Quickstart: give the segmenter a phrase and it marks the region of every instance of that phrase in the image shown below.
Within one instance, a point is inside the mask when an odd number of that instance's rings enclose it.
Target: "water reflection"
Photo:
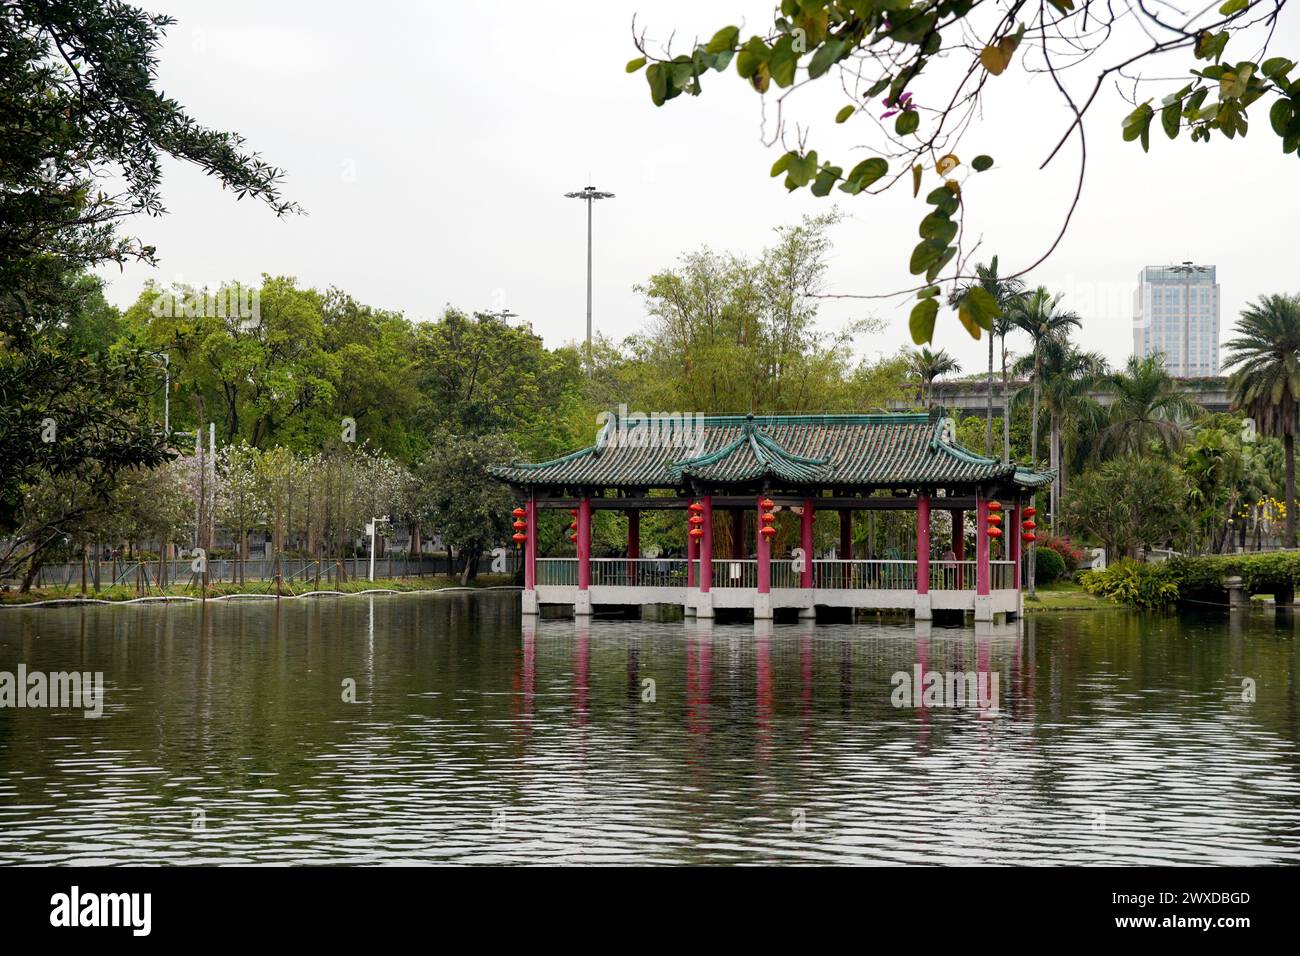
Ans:
[[[103,670],[108,691],[104,718],[86,721],[78,711],[0,710],[0,862],[755,862],[1226,863],[1300,861],[1300,760],[1294,635],[1267,615],[1184,621],[1105,612],[1030,618],[1019,624],[957,628],[918,623],[725,625],[694,617],[676,623],[522,618],[514,595],[461,594],[360,600],[11,612],[0,615],[0,669]],[[968,674],[998,688],[996,707],[975,699],[960,706],[896,706],[897,675]],[[339,692],[354,679],[357,704]]]

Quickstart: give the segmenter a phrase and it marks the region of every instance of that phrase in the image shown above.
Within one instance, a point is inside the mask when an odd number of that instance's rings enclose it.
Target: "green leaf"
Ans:
[[[820,46],[814,54],[808,68],[810,78],[816,78],[827,72],[834,63],[838,61],[846,46],[845,41],[837,39],[829,39]]]
[[[1216,60],[1221,56],[1229,37],[1227,30],[1214,34],[1203,32],[1198,36],[1195,46],[1195,56],[1200,59],[1211,60]]]
[[[775,177],[786,171],[789,167],[791,162],[798,157],[797,153],[791,151],[784,154],[776,160],[771,169],[770,176]]]
[[[841,124],[847,121],[857,110],[856,104],[845,105],[836,115],[835,120],[836,124]]]
[[[910,272],[915,275],[926,271],[934,262],[938,261],[947,249],[947,243],[936,239],[926,239],[917,245],[911,254],[909,266]]]
[[[1219,9],[1220,16],[1228,16],[1246,9],[1249,5],[1250,0],[1226,0]]]
[[[935,285],[932,285],[920,290],[917,294],[917,299],[924,299],[937,296],[940,294],[941,290],[939,286]]]
[[[1275,82],[1280,81],[1296,64],[1284,57],[1273,57],[1264,61],[1261,67],[1262,74]]]
[[[995,296],[982,287],[977,285],[971,287],[962,300],[961,308],[965,309],[968,314],[979,328],[991,331],[995,320],[1003,314],[1002,309]]]
[[[975,157],[971,162],[971,168],[977,172],[985,171],[992,167],[994,162],[993,158],[987,155],[982,154]]]
[[[631,60],[626,64],[625,71],[630,74],[638,71],[643,67],[644,67],[647,61],[645,57],[640,57]]]
[[[816,179],[811,188],[812,194],[819,197],[827,196],[842,174],[842,168],[833,166],[825,166],[818,174]]]
[[[909,319],[909,329],[914,343],[918,345],[927,344],[932,340],[939,308],[939,304],[936,298],[929,297],[924,299],[916,304],[912,310]]]
[[[923,169],[922,165],[918,163],[912,167],[913,192],[914,198],[919,194],[919,190],[921,186],[923,173]]]
[[[957,252],[957,246],[949,246],[940,256],[936,261],[931,264],[926,273],[926,282],[933,282],[942,270],[955,256]]]
[[[1164,131],[1170,140],[1178,137],[1181,126],[1181,109],[1179,103],[1174,103],[1164,107],[1161,111],[1161,121]]]
[[[926,202],[931,205],[935,205],[945,214],[950,216],[957,211],[959,204],[957,199],[953,192],[945,186],[940,186],[927,195]]]
[[[1127,143],[1139,138],[1145,152],[1149,149],[1149,136],[1150,124],[1154,116],[1154,111],[1148,100],[1140,105],[1127,116],[1123,122],[1123,138]]]
[[[1271,125],[1277,135],[1285,137],[1294,114],[1294,105],[1289,99],[1279,98],[1271,107],[1269,115]]]
[[[662,106],[667,97],[668,73],[663,64],[656,63],[649,66],[645,73],[646,79],[651,91],[652,102],[657,106]]]
[[[717,31],[706,47],[706,53],[717,53],[733,50],[738,42],[739,28],[735,26],[727,26]]]
[[[878,157],[872,157],[857,164],[847,176],[847,180],[856,184],[855,192],[865,189],[888,173],[888,164],[885,159]]]
[[[895,133],[900,136],[904,136],[915,132],[919,124],[919,114],[913,110],[909,110],[901,113],[897,118],[895,124]]]
[[[1068,13],[1075,8],[1073,0],[1047,0],[1051,5],[1064,14]]]
[[[817,173],[818,165],[816,151],[810,151],[807,155],[794,157],[789,164],[786,185],[791,190],[807,185]]]
[[[866,97],[873,98],[889,87],[892,81],[892,77],[886,76],[875,83],[867,90]]]
[[[780,38],[774,46],[770,57],[767,62],[767,66],[773,80],[782,88],[787,88],[793,84],[799,57],[793,48],[793,38],[787,35]]]
[[[921,238],[938,240],[945,246],[955,238],[959,228],[958,223],[954,222],[942,211],[936,210],[924,218],[921,222],[918,230]]]

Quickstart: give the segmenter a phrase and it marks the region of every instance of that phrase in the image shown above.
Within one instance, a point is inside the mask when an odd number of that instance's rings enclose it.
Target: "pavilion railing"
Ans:
[[[916,590],[916,562],[908,560],[815,560],[814,565],[814,582],[816,587],[821,589]]]
[[[1009,590],[1014,588],[1014,561],[990,561],[990,585],[992,590]]]
[[[537,584],[541,586],[576,586],[578,582],[578,558],[538,558],[536,563],[537,569]]]
[[[945,560],[931,558],[929,586],[931,590],[950,590],[973,591],[977,589],[976,567],[978,562],[971,560]]]
[[[687,559],[641,558],[633,559],[625,558],[613,558],[591,559],[591,586],[685,587],[687,580]]]
[[[794,570],[794,562],[790,560],[774,560],[770,562],[771,573],[770,584],[771,588],[802,588],[802,573]]]
[[[711,587],[716,588],[757,588],[757,559],[724,559],[714,558],[712,564],[712,576]]]

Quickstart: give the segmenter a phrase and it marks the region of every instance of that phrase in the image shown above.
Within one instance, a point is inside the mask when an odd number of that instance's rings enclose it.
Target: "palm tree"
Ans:
[[[924,347],[908,356],[909,371],[921,381],[921,401],[929,408],[934,381],[942,376],[956,373],[961,371],[959,363],[943,349],[933,352],[928,348]]]
[[[989,263],[976,265],[976,280],[958,288],[949,298],[949,304],[956,308],[972,287],[981,287],[997,301],[1002,313],[995,321],[989,336],[989,351],[987,377],[987,400],[985,442],[985,455],[992,456],[992,449],[994,346],[995,338],[1001,337],[1002,349],[1004,463],[1009,463],[1009,411],[1007,407],[1006,382],[1007,377],[1006,362],[1005,337],[1012,327],[1008,314],[1012,302],[1023,294],[1025,284],[1018,278],[1004,278],[998,275],[998,257],[994,255]]]
[[[1062,334],[1044,338],[1038,359],[1042,399],[1048,413],[1049,423],[1049,467],[1055,472],[1050,490],[1052,530],[1064,499],[1068,457],[1064,452],[1064,435],[1068,431],[1073,444],[1077,444],[1080,437],[1090,426],[1100,421],[1102,415],[1100,406],[1090,393],[1103,381],[1107,372],[1107,362],[1099,353],[1080,350]]]
[[[1236,326],[1237,337],[1224,344],[1228,355],[1224,365],[1225,370],[1233,369],[1228,386],[1236,408],[1244,411],[1254,419],[1259,430],[1267,434],[1282,437],[1285,451],[1286,547],[1296,548],[1295,491],[1295,438],[1300,401],[1300,295],[1265,295],[1243,311]]]
[[[1144,452],[1153,444],[1159,444],[1170,450],[1180,449],[1187,436],[1189,423],[1200,415],[1200,407],[1187,396],[1165,369],[1162,356],[1156,355],[1145,358],[1130,357],[1125,370],[1107,377],[1103,386],[1115,397],[1108,411],[1108,422],[1101,436],[1101,451],[1108,456]]]

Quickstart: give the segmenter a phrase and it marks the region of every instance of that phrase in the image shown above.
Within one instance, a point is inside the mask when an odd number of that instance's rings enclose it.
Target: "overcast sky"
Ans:
[[[127,306],[147,279],[209,284],[268,273],[296,276],[303,285],[341,288],[368,304],[431,320],[449,303],[465,310],[509,308],[555,345],[582,337],[585,320],[585,215],[583,203],[562,196],[589,183],[617,195],[596,205],[595,320],[598,331],[618,339],[643,327],[646,310],[632,286],[699,245],[753,255],[771,240],[771,227],[829,207],[804,190],[789,195],[767,172],[779,152],[762,146],[760,100],[733,75],[708,75],[705,95],[652,107],[643,75],[627,76],[633,15],[659,41],[676,29],[680,48],[728,23],[770,24],[772,2],[483,2],[309,2],[136,0],[145,8],[177,17],[160,57],[160,86],[207,126],[237,130],[270,161],[288,170],[283,190],[310,214],[279,221],[263,206],[233,199],[197,171],[169,163],[163,188],[169,216],[133,221],[134,232],[159,248],[162,266],[108,271],[110,299]],[[1221,339],[1245,301],[1265,292],[1300,291],[1296,249],[1300,159],[1284,155],[1261,107],[1245,142],[1170,143],[1155,129],[1150,154],[1120,140],[1120,119],[1130,108],[1110,86],[1089,115],[1089,180],[1066,241],[1030,279],[1061,291],[1086,320],[1079,341],[1121,363],[1131,351],[1131,298],[1142,265],[1187,260],[1217,265],[1224,306]],[[969,226],[1006,270],[1028,265],[1049,246],[1072,193],[1078,147],[1071,143],[1043,174],[1036,170],[1068,123],[1047,76],[1027,77],[1017,63],[986,86],[986,108],[961,151],[994,154],[998,165],[966,185]],[[843,197],[828,291],[872,295],[912,285],[905,265],[924,206],[901,191],[887,197]],[[848,148],[866,137],[867,126],[831,122],[845,95],[822,82],[796,102],[793,114],[812,126],[810,145],[847,167],[858,161]],[[871,315],[888,321],[886,334],[856,343],[862,355],[892,352],[907,342],[908,301],[832,300],[821,313],[826,327]],[[935,339],[973,372],[984,366],[986,352],[942,316]],[[1271,50],[1300,59],[1300,11],[1286,9]],[[1096,71],[1084,66],[1075,82],[1088,86]],[[1185,53],[1166,72],[1185,76]]]

